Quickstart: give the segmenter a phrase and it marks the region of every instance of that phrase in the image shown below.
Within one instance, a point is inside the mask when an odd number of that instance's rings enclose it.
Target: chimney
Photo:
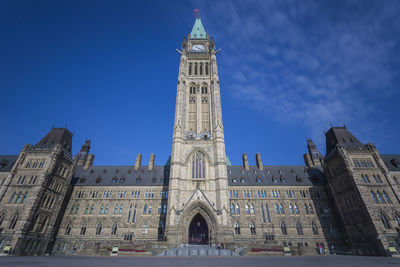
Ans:
[[[242,157],[243,157],[243,166],[245,170],[249,170],[249,167],[247,155],[245,152]]]
[[[148,164],[148,169],[149,171],[153,170],[154,167],[155,155],[154,153],[151,153],[150,157],[149,166]]]
[[[94,156],[93,154],[89,154],[85,163],[83,170],[88,170],[89,167],[93,165],[94,160]]]
[[[142,154],[140,153],[137,154],[135,165],[134,168],[135,171],[139,170],[139,169],[141,165]]]
[[[263,166],[261,158],[261,156],[258,152],[256,155],[256,160],[257,166],[259,170],[263,170]]]

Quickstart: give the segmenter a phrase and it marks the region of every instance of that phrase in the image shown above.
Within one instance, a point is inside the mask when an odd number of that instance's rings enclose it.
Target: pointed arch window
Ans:
[[[240,226],[238,222],[235,222],[234,225],[235,233],[236,235],[240,235]]]
[[[283,205],[281,203],[280,205],[280,212],[281,214],[285,214]]]
[[[87,223],[85,222],[84,222],[81,227],[80,235],[85,235],[87,227]]]
[[[1,226],[3,222],[5,217],[5,213],[3,212],[4,213],[0,214],[0,226]]]
[[[100,235],[101,234],[102,226],[102,222],[99,222],[96,228],[96,235]]]
[[[312,230],[314,235],[318,235],[319,233],[318,228],[314,221],[312,223]]]
[[[298,235],[303,235],[303,230],[301,225],[297,220],[296,223],[296,227]]]
[[[45,232],[48,220],[48,217],[44,217],[46,218],[43,220],[39,230],[40,233],[44,233]]]
[[[15,197],[16,194],[18,194],[14,192],[11,196],[9,201],[8,202],[10,205],[12,203]]]
[[[306,214],[309,214],[309,210],[307,204],[304,204],[304,207]]]
[[[292,204],[291,203],[289,204],[290,214],[294,214],[294,212]]]
[[[250,204],[250,213],[253,214],[255,213],[254,205],[252,204]]]
[[[246,214],[250,214],[250,212],[248,204],[245,205],[246,213]]]
[[[114,214],[118,214],[119,206],[120,205],[116,204],[114,210]]]
[[[192,63],[189,63],[189,75],[192,75]]]
[[[104,210],[104,214],[107,214],[108,212],[108,205],[107,203]]]
[[[192,178],[201,178],[199,179],[205,178],[205,156],[202,152],[198,151],[192,157]]]
[[[28,194],[28,192],[26,192],[23,197],[21,201],[21,202],[23,205],[26,201]]]
[[[17,215],[16,213],[11,221],[10,226],[9,224],[9,229],[14,229],[19,217],[19,216],[18,212]]]
[[[102,214],[104,209],[104,205],[102,204],[99,210],[99,214]]]
[[[116,235],[117,231],[117,226],[118,228],[117,222],[114,222],[114,223],[111,230],[111,235]]]
[[[265,216],[264,209],[262,202],[260,206],[262,217],[263,223],[267,223],[266,222]]]
[[[119,214],[122,214],[123,210],[123,205],[122,203],[119,207]]]
[[[132,209],[132,204],[130,204],[128,213],[127,222],[128,224],[130,221]]]
[[[199,66],[199,71],[200,75],[203,75],[203,63],[200,63]]]
[[[381,211],[380,216],[381,220],[386,230],[387,229],[392,229],[390,222],[387,216],[382,212]]]
[[[256,235],[256,230],[255,226],[253,222],[250,222],[249,227],[250,227],[250,231],[251,235]]]
[[[385,203],[379,191],[378,190],[376,194],[378,198],[380,203],[384,204]]]
[[[283,235],[287,235],[287,229],[286,224],[282,221],[281,220],[280,226],[282,234]]]
[[[279,214],[279,209],[278,204],[275,204],[275,213],[278,214]]]
[[[151,214],[152,208],[151,204],[149,204],[148,210],[148,214]]]
[[[143,214],[146,214],[147,212],[147,204],[145,204],[143,210]]]
[[[231,205],[231,214],[235,214],[235,207],[233,203]]]
[[[90,206],[88,203],[85,209],[84,214],[88,214]]]
[[[94,204],[92,204],[90,208],[89,214],[93,214],[94,208]]]
[[[388,204],[392,203],[391,202],[391,201],[385,191],[382,192],[383,197]]]
[[[238,204],[236,204],[236,213],[239,214],[240,214],[240,208]]]
[[[69,235],[71,230],[71,223],[68,223],[65,229],[65,233],[63,234],[68,235]]]
[[[294,204],[294,209],[296,214],[300,214],[297,204]]]
[[[309,204],[309,209],[311,214],[314,214],[314,212],[312,204]]]
[[[373,191],[371,191],[370,194],[371,194],[371,198],[372,198],[375,204],[378,204],[378,201]]]
[[[18,202],[20,199],[22,195],[22,192],[20,192],[17,197],[15,201],[15,203],[19,203]]]
[[[198,75],[198,63],[195,63],[194,68],[194,75]]]
[[[205,64],[205,75],[208,75],[209,70],[209,66],[207,61]]]
[[[132,218],[132,223],[135,223],[136,215],[137,204],[135,204],[134,210]]]
[[[145,222],[142,227],[142,234],[147,234],[148,232],[148,226],[147,222]]]
[[[163,211],[162,209],[163,214],[166,214],[167,212],[167,204],[163,204]]]

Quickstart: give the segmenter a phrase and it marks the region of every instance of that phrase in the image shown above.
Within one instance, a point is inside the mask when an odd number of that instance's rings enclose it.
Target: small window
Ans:
[[[237,178],[235,177],[233,177],[232,180],[233,183],[237,183]]]
[[[154,176],[152,179],[152,183],[156,183],[157,181],[157,180]]]
[[[126,180],[125,177],[121,177],[123,178],[120,178],[120,183],[125,183]]]
[[[241,183],[245,183],[245,178],[243,176],[240,180]]]
[[[141,183],[141,178],[139,177],[136,179],[136,183],[139,184]]]
[[[85,183],[86,179],[84,178],[80,178],[79,183],[82,183],[80,184]]]
[[[117,181],[117,177],[113,177],[111,182],[114,183],[118,182]]]
[[[261,183],[262,182],[261,178],[257,177],[256,179],[257,183]]]
[[[98,176],[96,179],[96,183],[100,183],[102,180],[101,176]]]

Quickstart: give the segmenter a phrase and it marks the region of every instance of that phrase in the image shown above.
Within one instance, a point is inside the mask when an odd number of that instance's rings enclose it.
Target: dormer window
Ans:
[[[117,181],[117,177],[113,177],[111,182],[114,183],[118,182]]]

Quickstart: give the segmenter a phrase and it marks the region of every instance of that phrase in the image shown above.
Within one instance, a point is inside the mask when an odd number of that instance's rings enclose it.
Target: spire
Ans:
[[[206,39],[207,37],[205,30],[202,24],[201,19],[199,15],[198,9],[195,10],[196,15],[196,19],[193,27],[191,33],[191,39]]]

